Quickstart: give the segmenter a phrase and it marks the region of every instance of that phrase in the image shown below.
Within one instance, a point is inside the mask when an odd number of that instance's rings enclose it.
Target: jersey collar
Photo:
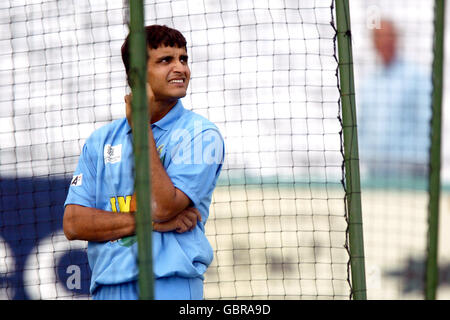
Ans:
[[[180,99],[179,99],[175,105],[172,108],[163,118],[156,122],[152,124],[152,128],[156,126],[157,127],[161,129],[166,131],[170,129],[173,124],[174,123],[179,119],[182,114],[184,110],[184,108]]]
[[[179,99],[172,109],[160,120],[152,124],[151,123],[152,128],[157,127],[161,129],[166,131],[169,130],[173,123],[180,118],[184,110],[184,108],[180,99]],[[129,125],[128,121],[126,121],[126,125],[128,129],[128,133],[131,133],[132,129]]]

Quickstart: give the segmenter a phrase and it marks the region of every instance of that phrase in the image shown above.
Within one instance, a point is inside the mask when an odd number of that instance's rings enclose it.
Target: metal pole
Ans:
[[[135,164],[135,187],[137,199],[136,228],[138,243],[139,293],[139,298],[143,300],[150,300],[154,298],[153,285],[152,249],[151,196],[151,180],[149,164],[148,131],[150,127],[149,122],[146,89],[147,59],[144,23],[144,13],[143,0],[129,0],[130,16],[130,47],[130,68],[129,75],[132,87],[132,111],[133,133]]]
[[[366,288],[363,231],[360,182],[359,163],[356,108],[354,82],[350,16],[348,0],[336,0],[336,13],[337,35],[338,51],[339,57],[340,91],[342,107],[342,114],[344,145],[344,157],[346,177],[346,193],[349,227],[349,244],[352,287],[352,295],[355,300],[366,300]]]
[[[432,81],[433,81],[432,106],[431,133],[430,160],[429,185],[429,199],[428,234],[426,272],[425,297],[428,300],[435,300],[438,282],[438,241],[440,186],[441,146],[441,114],[442,98],[443,76],[443,58],[444,26],[445,4],[444,0],[435,0],[434,41],[434,55]]]

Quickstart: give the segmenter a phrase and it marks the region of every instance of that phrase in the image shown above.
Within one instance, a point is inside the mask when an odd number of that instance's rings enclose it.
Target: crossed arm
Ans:
[[[149,130],[149,144],[150,154],[152,190],[152,208],[153,230],[161,232],[174,231],[182,233],[193,229],[201,218],[199,211],[191,206],[191,200],[180,190],[175,188],[170,178],[167,174],[159,158],[152,132],[153,131]],[[118,213],[71,204],[66,206],[63,221],[63,229],[66,236],[69,240],[106,241],[111,241],[135,234],[135,211]]]
[[[71,204],[73,205],[67,205],[64,213],[63,224],[64,233],[69,240],[82,240],[98,242],[111,241],[135,234],[135,213],[131,212],[122,212],[118,213],[92,208]],[[161,232],[175,231],[181,233],[192,230],[197,225],[197,220],[201,220],[201,216],[197,209],[190,207],[184,210],[171,219],[165,222],[155,222],[153,225],[153,230]]]

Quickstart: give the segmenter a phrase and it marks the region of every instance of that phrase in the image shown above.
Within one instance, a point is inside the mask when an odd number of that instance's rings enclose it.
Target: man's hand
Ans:
[[[131,128],[132,126],[132,93],[131,93],[124,96],[124,100],[126,105],[126,117]],[[148,106],[153,105],[154,105],[155,97],[152,89],[148,82],[147,81],[146,86],[147,100]],[[151,120],[151,115],[149,114],[150,122]],[[150,114],[150,108],[148,108]]]
[[[193,230],[196,226],[198,221],[202,221],[201,215],[197,208],[193,207],[188,207],[185,209],[176,216],[170,220],[165,222],[154,223],[154,230],[160,232],[175,231],[179,233],[184,233],[184,232]],[[134,193],[131,199],[130,212],[135,213],[137,209],[136,197],[136,193]]]
[[[153,90],[148,82],[146,84],[146,88],[147,98],[148,104],[149,106],[154,105],[155,101],[155,96]],[[149,110],[150,112],[150,107]]]
[[[178,233],[182,233],[193,230],[197,226],[198,221],[202,221],[201,215],[197,208],[192,207],[188,207],[176,216],[170,220],[166,222],[154,223],[154,230],[160,232],[176,231]]]
[[[132,93],[125,95],[124,98],[126,105],[126,117],[129,124],[132,129],[132,107],[131,103],[132,97]]]
[[[199,211],[195,208],[193,207],[188,207],[174,218],[175,230],[176,232],[180,233],[184,233],[184,232],[193,230],[196,226],[197,225],[197,221],[201,221],[201,215]]]

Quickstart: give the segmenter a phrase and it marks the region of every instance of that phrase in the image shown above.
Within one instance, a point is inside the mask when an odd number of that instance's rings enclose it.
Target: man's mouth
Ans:
[[[184,80],[182,79],[172,79],[174,80],[170,80],[169,83],[174,83],[178,84],[182,83],[180,84],[184,83]]]

